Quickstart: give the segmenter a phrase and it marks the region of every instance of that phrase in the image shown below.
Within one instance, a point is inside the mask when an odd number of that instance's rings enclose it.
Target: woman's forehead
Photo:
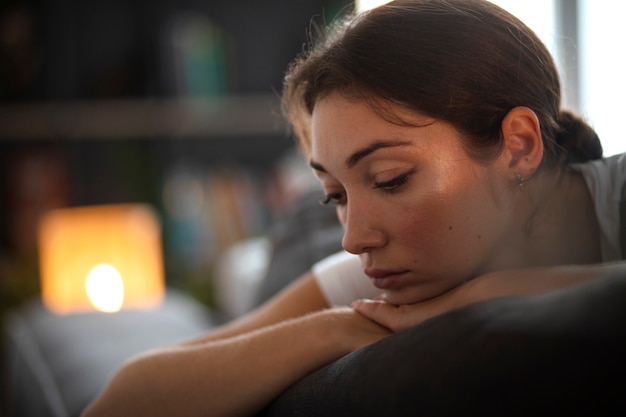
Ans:
[[[372,96],[345,94],[342,92],[333,92],[319,98],[313,108],[311,116],[311,123],[313,123],[316,113],[319,113],[319,107],[334,107],[334,111],[340,112],[339,114],[345,113],[357,109],[370,113],[371,117],[379,118],[389,123],[401,126],[425,126],[433,123],[437,120],[420,112],[400,103],[394,102],[388,99]]]

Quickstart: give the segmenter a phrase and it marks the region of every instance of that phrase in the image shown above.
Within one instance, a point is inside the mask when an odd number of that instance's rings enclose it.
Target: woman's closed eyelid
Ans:
[[[387,180],[383,181],[373,181],[373,188],[391,194],[397,192],[402,186],[408,182],[410,177],[415,173],[416,169],[413,167]],[[331,203],[340,206],[346,203],[346,193],[342,190],[337,192],[327,192],[324,199],[320,200],[320,205],[327,205]]]
[[[386,190],[394,190],[408,182],[410,176],[415,173],[415,168],[411,168],[411,169],[400,174],[388,180],[384,181],[374,181],[374,188]]]
[[[397,176],[389,180],[383,181],[378,181],[374,183],[376,188],[382,188],[397,185],[406,182],[406,180],[408,180],[409,175],[407,174],[404,174]]]
[[[391,167],[383,165],[382,167],[378,166],[372,166],[367,170],[367,174],[372,181],[378,183],[386,182],[391,181],[396,178],[413,172],[416,170],[416,166],[412,164],[408,165],[396,166]]]

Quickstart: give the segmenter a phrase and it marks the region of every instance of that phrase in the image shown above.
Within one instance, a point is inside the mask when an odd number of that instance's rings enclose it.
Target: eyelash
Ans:
[[[333,193],[331,194],[327,194],[323,200],[320,200],[320,204],[325,205],[327,205],[332,202],[336,205],[341,204],[341,200],[344,196],[340,193]]]
[[[400,175],[388,181],[374,183],[374,189],[379,189],[383,192],[389,194],[393,194],[398,191],[400,187],[407,183],[410,177],[416,170],[412,169],[411,170]],[[342,204],[342,200],[345,196],[341,193],[330,193],[332,194],[327,194],[323,200],[320,200],[320,204],[324,205],[328,205],[332,202],[336,205]]]
[[[389,194],[393,194],[398,191],[400,187],[401,187],[408,182],[409,178],[416,170],[412,169],[411,170],[400,175],[388,181],[380,182],[375,183],[374,189],[379,189],[384,192]]]

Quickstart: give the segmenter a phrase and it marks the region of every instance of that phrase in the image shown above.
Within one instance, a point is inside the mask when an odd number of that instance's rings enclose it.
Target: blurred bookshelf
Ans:
[[[37,291],[36,228],[41,214],[55,207],[131,202],[151,203],[162,216],[167,281],[171,285],[197,289],[200,298],[209,303],[212,262],[228,244],[263,233],[286,202],[280,183],[286,180],[279,164],[296,147],[280,115],[279,100],[283,74],[289,62],[302,50],[315,21],[323,25],[353,7],[350,0],[240,0],[229,2],[214,0],[92,0],[8,0],[0,3],[0,312]]]
[[[280,181],[275,174],[279,159],[294,148],[294,143],[279,115],[277,97],[268,94],[211,98],[91,100],[0,105],[0,163],[3,181],[0,190],[1,213],[0,278],[4,308],[18,303],[21,298],[38,292],[36,232],[38,220],[45,211],[59,207],[132,202],[143,202],[154,206],[161,215],[167,284],[191,292],[202,302],[212,305],[212,268],[221,253],[238,241],[263,234],[276,214],[274,197]]]
[[[252,94],[237,96],[227,96],[218,98],[122,99],[21,103],[0,106],[0,141],[93,140],[110,140],[135,138],[142,139],[168,138],[203,139],[207,140],[231,138],[241,136],[286,135],[287,130],[281,118],[278,98],[271,95]]]

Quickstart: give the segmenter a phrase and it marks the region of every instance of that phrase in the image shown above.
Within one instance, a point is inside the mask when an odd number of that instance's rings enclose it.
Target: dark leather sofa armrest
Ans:
[[[301,380],[281,395],[260,415],[264,417],[401,416],[457,416],[461,415],[500,416],[558,416],[626,415],[626,276],[610,275],[592,282],[538,296],[510,297],[476,304],[435,318],[348,355]]]

